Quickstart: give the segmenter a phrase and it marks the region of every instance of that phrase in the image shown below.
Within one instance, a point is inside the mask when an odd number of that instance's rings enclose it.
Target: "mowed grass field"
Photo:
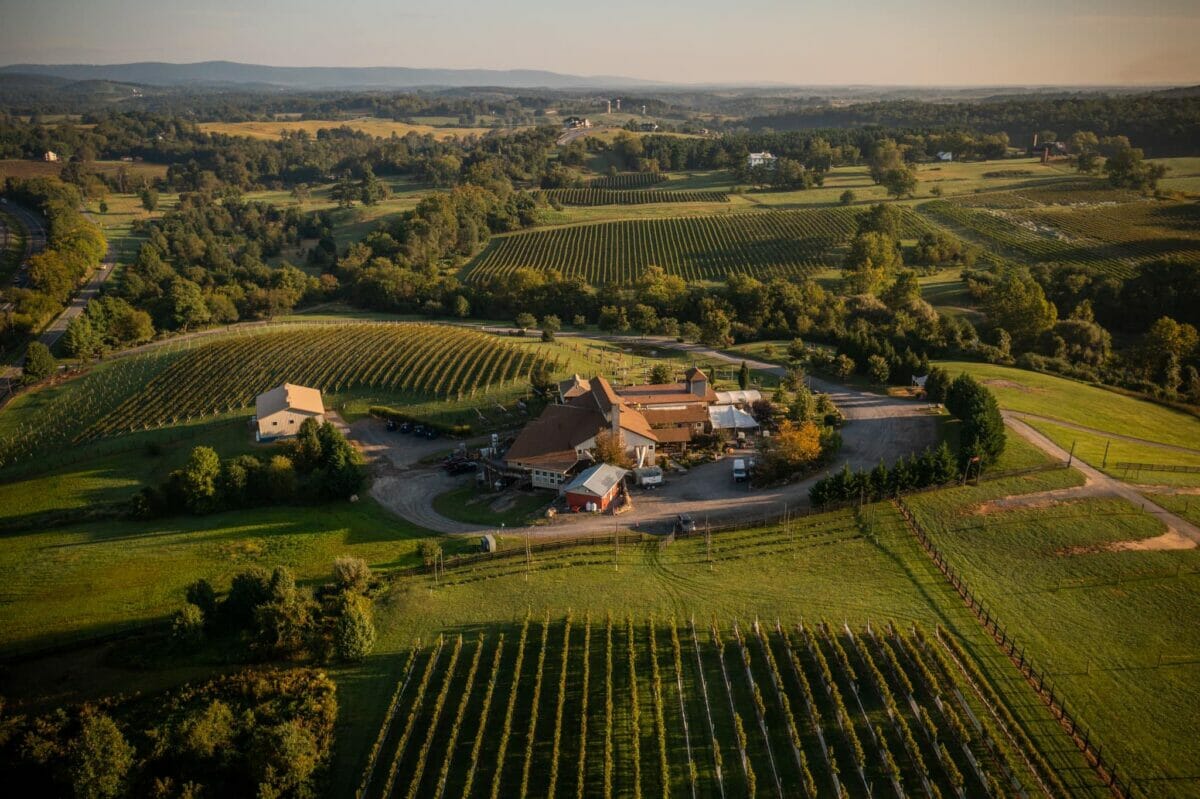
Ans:
[[[184,516],[148,521],[106,520],[0,535],[0,578],[4,586],[0,608],[0,651],[11,654],[97,636],[164,620],[183,603],[185,586],[202,577],[225,589],[234,574],[250,566],[287,565],[300,581],[326,578],[336,557],[346,554],[362,557],[378,569],[415,564],[417,539],[428,534],[390,515],[367,497],[358,502],[312,507],[266,507],[198,517]]]
[[[200,129],[210,133],[261,139],[278,139],[282,131],[294,132],[304,131],[314,138],[321,129],[336,129],[345,127],[377,137],[404,136],[410,133],[432,136],[439,140],[469,136],[482,136],[495,129],[480,127],[454,127],[414,124],[372,117],[361,117],[347,120],[293,120],[238,122],[211,122],[199,124]]]
[[[1200,791],[1200,747],[1194,734],[1195,710],[1200,704],[1200,628],[1193,622],[1200,611],[1200,550],[1112,549],[1113,543],[1151,540],[1164,532],[1159,521],[1120,500],[1087,500],[1021,510],[979,509],[979,496],[967,489],[952,489],[907,500],[952,565],[1026,651],[1039,670],[1046,671],[1055,690],[1126,777],[1137,782],[1138,796],[1189,797]]]
[[[948,361],[938,364],[953,376],[965,371],[983,382],[996,396],[1003,409],[1044,418],[1044,421],[1083,426],[1084,431],[1070,430],[1071,439],[1067,438],[1062,424],[1047,427],[1046,433],[1057,443],[1068,449],[1076,434],[1089,432],[1102,439],[1106,433],[1200,451],[1200,418],[1188,413],[1073,380],[1014,368],[980,363]],[[1129,457],[1145,457],[1150,454],[1165,460],[1155,462],[1171,463],[1189,454],[1163,448],[1141,447],[1131,450],[1122,442]],[[1036,428],[1040,420],[1028,419]]]

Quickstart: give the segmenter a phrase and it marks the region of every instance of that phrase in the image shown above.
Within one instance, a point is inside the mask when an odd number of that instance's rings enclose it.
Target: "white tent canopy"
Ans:
[[[752,390],[716,391],[717,404],[722,405],[747,405],[761,400],[762,396],[760,391],[751,389]]]
[[[715,430],[723,430],[730,429],[737,430],[756,429],[759,425],[752,415],[732,405],[713,405],[708,409],[711,426]]]

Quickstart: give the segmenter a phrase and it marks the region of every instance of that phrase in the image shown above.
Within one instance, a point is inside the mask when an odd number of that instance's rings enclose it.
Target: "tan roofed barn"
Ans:
[[[315,418],[319,423],[323,421],[325,412],[321,392],[317,389],[285,383],[256,397],[256,440],[267,441],[296,435],[301,424],[308,418]]]

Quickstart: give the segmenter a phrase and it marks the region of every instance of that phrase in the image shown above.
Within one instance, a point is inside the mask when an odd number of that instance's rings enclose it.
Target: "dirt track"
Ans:
[[[1134,487],[1113,478],[1075,457],[1072,465],[1086,477],[1084,486],[998,500],[989,504],[995,507],[1039,507],[1039,501],[1047,504],[1084,498],[1107,496],[1123,499],[1157,517],[1168,530],[1166,535],[1140,542],[1128,542],[1128,546],[1116,547],[1124,549],[1140,549],[1155,548],[1148,543],[1154,541],[1161,544],[1160,548],[1177,549],[1181,547],[1179,537],[1183,536],[1190,541],[1190,548],[1200,544],[1200,527],[1149,500]],[[1068,460],[1069,453],[1013,414],[1004,411],[1005,421],[1013,431],[1054,458]]]

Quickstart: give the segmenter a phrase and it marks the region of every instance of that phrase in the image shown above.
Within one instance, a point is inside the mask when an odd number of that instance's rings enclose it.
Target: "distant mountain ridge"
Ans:
[[[145,62],[104,65],[72,64],[53,65],[15,64],[0,67],[0,73],[44,76],[74,81],[100,80],[154,86],[233,86],[246,85],[273,86],[285,89],[347,89],[491,86],[509,88],[602,88],[645,87],[665,84],[619,76],[578,76],[539,70],[436,69],[400,67],[281,67],[221,61],[192,63]]]

